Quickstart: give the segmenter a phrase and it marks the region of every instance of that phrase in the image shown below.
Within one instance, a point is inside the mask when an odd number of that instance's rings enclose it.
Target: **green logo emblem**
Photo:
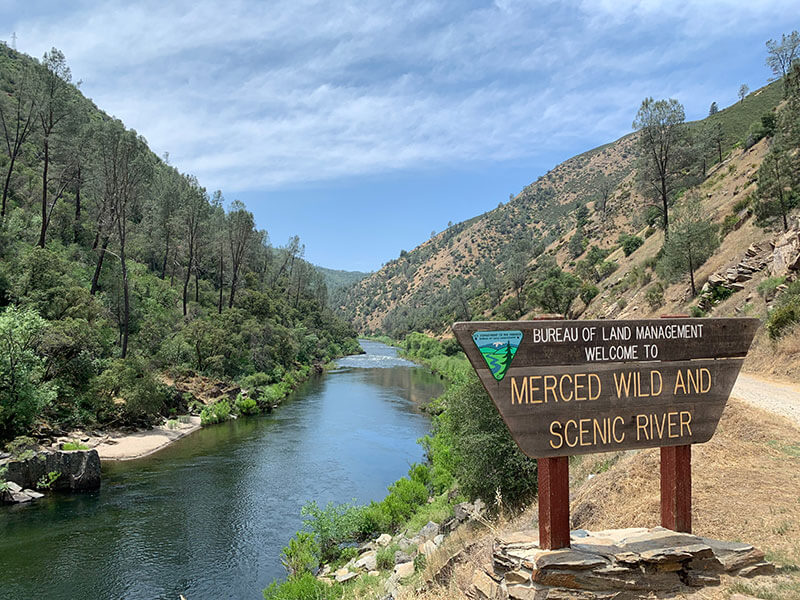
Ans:
[[[498,381],[502,380],[508,370],[522,340],[523,336],[522,331],[514,330],[512,331],[480,331],[473,333],[472,337],[474,342],[481,353],[494,378]]]

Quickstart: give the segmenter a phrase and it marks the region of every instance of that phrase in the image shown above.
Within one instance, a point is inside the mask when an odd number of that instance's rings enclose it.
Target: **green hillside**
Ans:
[[[45,435],[77,427],[146,424],[189,409],[193,401],[162,384],[166,377],[196,373],[242,385],[263,408],[289,391],[316,366],[357,348],[353,329],[327,308],[325,278],[300,256],[297,239],[285,247],[271,247],[242,202],[227,202],[220,191],[209,194],[193,175],[182,173],[150,151],[144,139],[95,107],[74,85],[64,56],[54,49],[40,62],[0,44],[0,131],[5,142],[0,150],[0,173],[4,182],[0,237],[0,441],[28,433]],[[250,400],[241,406],[230,397],[233,411],[257,409]]]

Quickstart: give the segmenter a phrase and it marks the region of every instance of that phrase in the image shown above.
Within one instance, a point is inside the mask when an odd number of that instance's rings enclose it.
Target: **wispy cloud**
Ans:
[[[691,69],[700,52],[722,39],[730,41],[741,30],[769,32],[792,4],[783,0],[748,4],[723,0],[690,3],[595,0],[574,3],[501,1],[388,3],[379,1],[322,3],[299,0],[272,2],[108,2],[96,5],[55,2],[28,14],[14,13],[0,0],[0,19],[17,32],[19,48],[39,57],[50,45],[63,49],[85,92],[103,108],[143,134],[158,152],[169,151],[174,164],[199,176],[206,185],[232,190],[273,189],[308,182],[429,165],[535,157],[557,150],[576,137],[605,140],[628,131],[633,112],[643,96],[687,87],[663,75],[678,68]]]

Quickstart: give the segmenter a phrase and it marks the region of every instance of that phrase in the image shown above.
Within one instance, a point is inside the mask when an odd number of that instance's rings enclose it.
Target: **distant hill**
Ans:
[[[372,274],[369,272],[350,271],[330,269],[315,265],[315,269],[323,276],[323,279],[330,293],[352,285]]]
[[[610,255],[620,248],[619,235],[650,234],[645,209],[648,202],[638,193],[636,183],[637,133],[631,133],[615,141],[568,159],[534,181],[504,205],[452,226],[409,252],[402,251],[399,256],[337,297],[340,313],[364,333],[381,332],[400,337],[411,331],[446,332],[450,322],[465,319],[512,319],[534,311],[535,306],[529,301],[537,258],[544,256],[569,273],[577,273],[590,248],[605,280],[621,263]],[[774,110],[782,98],[782,82],[774,82],[709,118],[688,124],[689,131],[697,135],[707,123],[720,122],[723,130],[722,151],[724,163],[732,157],[764,115]],[[607,285],[584,277],[587,288],[599,284],[598,297],[602,297]],[[707,150],[709,176],[718,158]],[[603,187],[608,191],[606,212],[602,210]],[[631,107],[632,119],[638,107]],[[727,173],[717,173],[717,180]],[[720,221],[726,216],[719,212]]]

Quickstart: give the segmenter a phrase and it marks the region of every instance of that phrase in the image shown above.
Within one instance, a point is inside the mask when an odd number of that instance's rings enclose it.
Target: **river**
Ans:
[[[342,358],[337,369],[308,380],[272,415],[244,418],[203,429],[144,459],[104,465],[100,492],[49,497],[27,506],[0,508],[0,596],[5,600],[177,599],[181,593],[189,600],[258,599],[271,580],[286,576],[280,562],[281,549],[302,525],[300,509],[307,500],[363,503],[385,497],[387,485],[406,473],[410,464],[424,458],[416,439],[428,433],[429,421],[417,404],[441,393],[442,387],[436,376],[396,356],[396,349],[376,342],[361,341],[366,354]]]

